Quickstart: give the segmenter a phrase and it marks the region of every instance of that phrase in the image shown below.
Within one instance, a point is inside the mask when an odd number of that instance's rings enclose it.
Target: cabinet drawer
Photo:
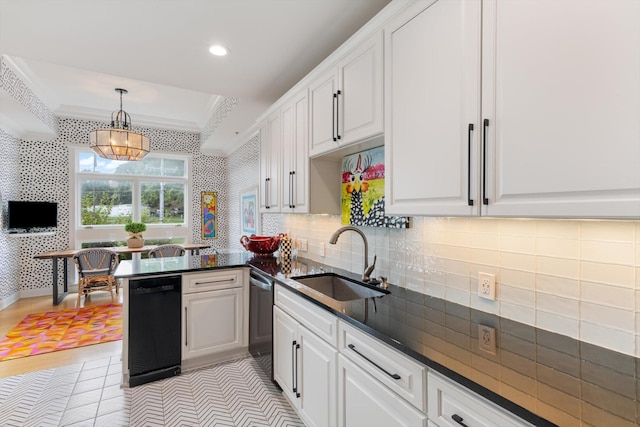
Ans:
[[[243,269],[230,269],[228,270],[221,270],[213,272],[183,274],[183,294],[206,291],[234,288],[243,286]]]
[[[498,407],[480,396],[434,372],[430,371],[428,375],[428,395],[429,419],[434,421],[440,427],[458,427],[463,423],[470,427],[497,427],[530,426],[532,425]]]
[[[364,333],[340,320],[339,325],[339,351],[355,363],[361,368],[386,385],[392,390],[423,412],[427,413],[426,384],[427,367],[408,357],[382,342]]]
[[[338,338],[337,329],[338,320],[335,316],[310,302],[307,301],[282,287],[278,285],[275,290],[275,296],[274,298],[275,304],[293,317],[310,330],[335,347],[337,347]]]
[[[427,427],[427,416],[399,397],[378,381],[341,354],[338,357],[338,401],[339,427],[361,426],[374,427]]]

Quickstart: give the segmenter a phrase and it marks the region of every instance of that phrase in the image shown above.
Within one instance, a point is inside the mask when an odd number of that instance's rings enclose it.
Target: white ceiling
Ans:
[[[119,108],[119,94],[113,90],[118,86],[130,91],[123,99],[123,107],[132,117],[133,125],[158,126],[200,132],[211,115],[219,96],[239,99],[239,104],[217,129],[202,151],[234,151],[230,143],[240,145],[235,134],[249,129],[262,112],[317,65],[387,4],[389,0],[5,0],[0,0],[0,54],[7,55],[28,78],[31,87],[55,115],[109,121],[111,112]],[[215,57],[208,53],[208,47],[215,42],[227,46],[231,52],[227,57]]]

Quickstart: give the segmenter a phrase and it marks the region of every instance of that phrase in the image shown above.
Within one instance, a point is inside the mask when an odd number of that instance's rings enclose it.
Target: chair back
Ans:
[[[107,276],[113,275],[119,262],[118,254],[116,252],[109,249],[101,248],[90,248],[78,251],[73,257],[75,263],[80,277]]]
[[[152,258],[174,257],[181,256],[185,256],[185,249],[183,246],[176,244],[166,244],[164,245],[160,245],[153,249],[149,251],[149,257]]]

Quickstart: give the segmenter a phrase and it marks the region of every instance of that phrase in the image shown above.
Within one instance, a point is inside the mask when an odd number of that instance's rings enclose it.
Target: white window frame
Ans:
[[[123,180],[132,181],[132,203],[133,221],[140,221],[140,199],[141,183],[146,182],[156,182],[179,183],[184,184],[185,192],[184,220],[183,224],[147,224],[147,230],[143,233],[144,239],[151,239],[181,238],[186,243],[190,242],[191,218],[191,170],[192,156],[183,154],[152,152],[149,156],[171,159],[180,159],[185,161],[185,177],[179,177],[134,175],[115,175],[84,172],[80,172],[79,161],[79,153],[94,152],[85,146],[70,148],[70,163],[71,167],[70,182],[70,198],[69,202],[70,230],[74,231],[70,237],[72,247],[80,248],[83,243],[101,241],[125,241],[128,236],[124,228],[124,224],[102,225],[85,226],[81,225],[80,204],[80,181],[88,179],[101,180]]]

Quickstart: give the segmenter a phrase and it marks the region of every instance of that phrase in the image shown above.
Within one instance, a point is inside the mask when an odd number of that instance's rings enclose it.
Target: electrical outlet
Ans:
[[[324,257],[326,252],[325,243],[323,242],[321,242],[319,248],[319,255],[322,257]]]
[[[496,355],[496,339],[495,328],[486,325],[478,324],[478,333],[479,349],[481,350]]]
[[[308,251],[308,243],[307,239],[299,239],[299,244],[298,249],[305,252]]]
[[[478,278],[478,293],[479,297],[491,300],[495,300],[496,298],[495,279],[495,275],[487,273],[480,272]]]

